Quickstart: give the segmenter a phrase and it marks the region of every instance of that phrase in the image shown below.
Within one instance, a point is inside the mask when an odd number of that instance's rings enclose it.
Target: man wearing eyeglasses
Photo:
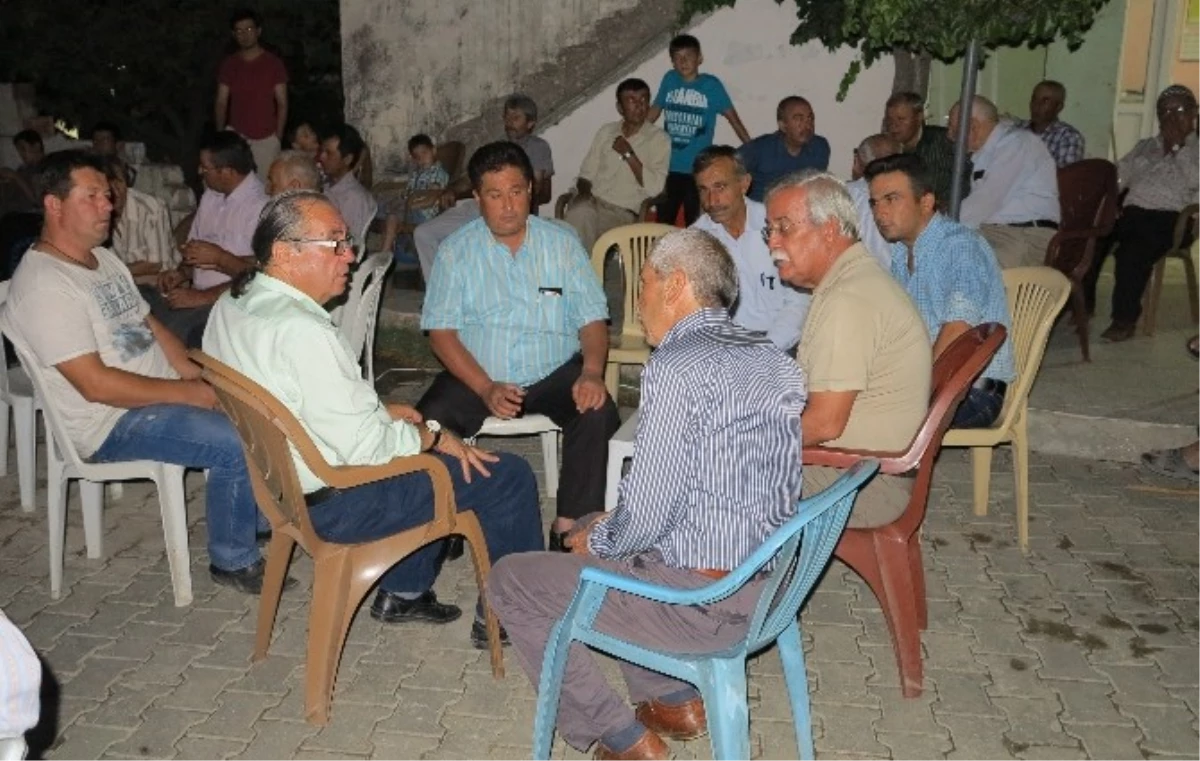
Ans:
[[[1175,227],[1180,211],[1196,201],[1200,181],[1200,153],[1196,135],[1197,99],[1190,89],[1174,84],[1159,95],[1156,108],[1160,129],[1159,134],[1139,141],[1118,163],[1118,176],[1121,187],[1128,190],[1121,213],[1111,238],[1097,247],[1097,255],[1086,280],[1085,295],[1089,309],[1094,308],[1096,284],[1108,252],[1113,251],[1115,264],[1110,326],[1101,334],[1107,341],[1118,342],[1132,339],[1142,308],[1141,301],[1154,266],[1172,246]],[[1192,220],[1185,235],[1184,246],[1194,239],[1197,224]]]
[[[518,456],[490,454],[467,444],[432,417],[424,418],[412,406],[382,403],[371,381],[363,378],[357,359],[330,320],[323,305],[344,292],[354,258],[353,242],[345,221],[327,198],[312,191],[291,191],[272,199],[264,210],[255,238],[255,266],[242,274],[214,308],[204,339],[204,351],[266,388],[301,421],[324,459],[334,466],[383,464],[397,458],[431,451],[447,464],[459,510],[472,510],[480,522],[492,563],[510,553],[539,551],[543,548],[536,481],[528,464]],[[433,518],[433,484],[425,472],[407,474],[348,489],[333,488],[323,483],[297,455],[293,457],[316,534],[331,542],[354,543],[373,541],[415,528]],[[369,614],[384,623],[418,621],[443,625],[461,617],[461,608],[439,602],[431,589],[442,559],[441,543],[435,542],[408,556],[384,575]],[[469,636],[476,647],[487,647],[481,606]]]
[[[232,277],[252,266],[251,240],[261,211],[268,198],[264,186],[255,173],[254,158],[246,141],[234,132],[225,131],[214,134],[200,149],[199,170],[206,187],[182,251],[182,265],[160,275],[157,289],[147,285],[141,288],[143,296],[151,306],[152,313],[190,348],[198,348],[212,305],[228,287]]]

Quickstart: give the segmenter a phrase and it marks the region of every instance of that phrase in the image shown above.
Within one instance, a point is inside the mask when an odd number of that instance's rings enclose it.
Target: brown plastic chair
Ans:
[[[675,228],[671,226],[653,223],[637,223],[615,228],[605,233],[596,241],[591,253],[592,265],[601,283],[604,283],[604,267],[608,251],[614,246],[619,248],[624,299],[622,331],[617,344],[609,349],[605,375],[605,385],[612,399],[617,399],[620,366],[626,364],[645,365],[651,351],[642,330],[637,306],[641,287],[640,272],[647,255],[657,241]]]
[[[427,454],[398,458],[379,466],[329,466],[295,417],[265,389],[207,354],[194,350],[188,355],[203,368],[203,378],[214,386],[220,403],[241,437],[257,505],[270,521],[272,533],[258,615],[254,661],[266,657],[283,584],[294,545],[299,544],[314,560],[314,584],[309,616],[305,717],[311,724],[327,724],[336,672],[349,626],[365,595],[391,566],[426,544],[453,535],[462,535],[471,547],[478,587],[484,590],[490,564],[480,524],[472,511],[457,511],[448,470],[440,460]],[[339,544],[322,540],[313,529],[289,445],[295,448],[311,471],[329,486],[344,489],[408,473],[427,472],[434,485],[434,517],[430,522],[393,536],[361,544]],[[488,606],[486,620],[493,675],[499,678],[504,674],[497,618]]]
[[[1156,264],[1143,299],[1144,304],[1143,319],[1143,334],[1147,336],[1154,335],[1166,264],[1170,260],[1180,261],[1184,267],[1187,285],[1192,325],[1200,321],[1200,294],[1198,288],[1196,269],[1191,254],[1191,243],[1195,236],[1197,216],[1200,212],[1200,204],[1191,204],[1181,211],[1176,220],[1171,247]]]
[[[903,696],[918,697],[924,688],[920,633],[927,625],[927,610],[919,531],[925,516],[933,467],[944,435],[960,402],[1004,341],[1007,331],[998,323],[988,323],[973,328],[956,339],[935,361],[932,371],[932,403],[924,422],[906,452],[880,452],[809,446],[803,450],[803,464],[845,469],[864,459],[879,459],[881,473],[900,475],[915,472],[915,484],[906,511],[891,524],[872,528],[846,528],[834,554],[863,578],[877,598],[889,626],[900,675]]]
[[[1083,281],[1092,266],[1098,242],[1110,233],[1116,220],[1118,187],[1116,167],[1109,161],[1092,157],[1058,169],[1057,176],[1061,214],[1059,229],[1049,242],[1044,264],[1062,272],[1071,282],[1071,305],[1084,361],[1090,361],[1089,320],[1083,290]]]
[[[437,145],[436,152],[436,158],[448,175],[451,181],[455,180],[463,169],[462,165],[465,152],[465,144],[460,141],[445,141]]]

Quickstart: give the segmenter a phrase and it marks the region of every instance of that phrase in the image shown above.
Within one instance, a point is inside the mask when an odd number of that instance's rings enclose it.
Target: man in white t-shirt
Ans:
[[[217,409],[214,391],[199,378],[200,369],[188,359],[183,344],[152,315],[122,260],[100,245],[108,236],[112,209],[111,193],[98,158],[77,150],[49,155],[40,167],[37,183],[46,220],[40,236],[14,273],[0,316],[0,330],[11,339],[25,361],[38,363],[46,377],[46,403],[57,410],[79,455],[95,463],[148,459],[209,470],[205,503],[212,580],[248,593],[260,593],[264,566],[255,538],[258,515],[239,437],[229,420]]]

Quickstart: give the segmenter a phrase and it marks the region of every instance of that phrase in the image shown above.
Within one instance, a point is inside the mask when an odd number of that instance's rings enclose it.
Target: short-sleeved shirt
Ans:
[[[527,220],[525,238],[515,254],[495,238],[482,217],[469,222],[446,239],[439,248],[425,298],[421,324],[423,330],[454,329],[467,350],[494,381],[528,385],[543,379],[581,350],[578,332],[585,325],[608,317],[606,299],[586,253],[575,232],[532,215]]]
[[[277,116],[274,89],[276,85],[288,83],[286,69],[281,58],[266,50],[248,62],[238,53],[231,54],[222,61],[218,74],[218,83],[229,87],[228,125],[249,140],[261,140],[274,134],[277,127]]]
[[[160,264],[164,269],[174,268],[179,262],[179,255],[173,239],[169,213],[165,203],[160,199],[132,188],[128,188],[124,209],[113,230],[112,250],[126,263],[147,262]]]
[[[440,163],[435,162],[430,167],[418,168],[410,174],[407,186],[408,193],[443,188],[447,186],[450,178]],[[407,210],[407,222],[416,225],[427,221],[437,216],[440,210],[437,206]]]
[[[1082,134],[1073,126],[1060,120],[1055,120],[1044,129],[1041,133],[1037,133],[1046,146],[1059,168],[1063,167],[1081,160],[1085,157],[1085,140]],[[1020,120],[1015,123],[1021,128],[1032,130],[1032,123],[1027,120]]]
[[[769,187],[778,179],[791,173],[806,169],[827,170],[830,156],[830,147],[826,139],[818,135],[813,135],[794,156],[790,153],[781,132],[777,131],[756,138],[741,147],[739,152],[745,165],[753,180],[748,196],[755,201],[762,202]]]
[[[147,319],[150,309],[141,296],[126,265],[113,253],[101,247],[92,250],[99,264],[96,270],[70,263],[34,247],[23,258],[12,278],[7,300],[0,315],[3,329],[18,345],[26,347],[44,371],[50,403],[59,411],[69,436],[82,457],[89,457],[98,449],[126,410],[89,401],[56,369],[56,365],[91,353],[98,353],[104,365],[151,378],[174,379],[179,378],[153,334]]]
[[[535,173],[544,173],[550,177],[555,173],[551,148],[548,142],[539,136],[530,134],[523,138],[514,142],[524,150],[528,157]]]
[[[701,73],[691,82],[686,81],[673,68],[664,74],[653,105],[663,111],[663,127],[671,139],[672,145],[669,172],[691,174],[694,160],[698,153],[713,143],[718,116],[731,109],[733,104],[721,80],[711,74]]]
[[[1120,185],[1129,190],[1124,202],[1128,206],[1152,210],[1177,211],[1197,201],[1197,193],[1200,186],[1200,159],[1197,136],[1193,133],[1187,136],[1183,145],[1169,154],[1164,152],[1161,134],[1140,140],[1130,152],[1119,160],[1118,173]]]
[[[930,398],[932,364],[930,339],[924,324],[913,303],[896,281],[874,261],[863,245],[857,244],[841,254],[816,288],[798,350],[798,362],[808,378],[809,393],[858,391],[842,435],[825,446],[901,452],[910,444],[927,414]]]
[[[972,327],[988,322],[997,322],[1011,330],[1011,322],[1003,279],[995,254],[985,239],[977,232],[940,214],[935,214],[915,242],[913,254],[913,272],[908,272],[908,249],[902,241],[892,245],[891,273],[911,297],[927,328],[931,341],[936,341],[944,324],[963,321]],[[1011,342],[1006,340],[983,372],[983,377],[1011,383],[1016,375]]]
[[[203,193],[189,232],[189,239],[206,241],[219,246],[235,256],[248,257],[253,256],[252,239],[262,210],[269,199],[262,182],[255,173],[250,173],[230,194],[223,194],[209,188]],[[205,289],[226,283],[230,280],[229,276],[215,269],[196,269],[193,274],[193,286],[198,289]]]

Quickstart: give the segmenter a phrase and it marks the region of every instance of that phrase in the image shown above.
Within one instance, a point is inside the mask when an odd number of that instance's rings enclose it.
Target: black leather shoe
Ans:
[[[465,551],[464,538],[460,536],[452,536],[446,540],[446,560],[455,560],[463,556]]]
[[[547,545],[548,552],[561,552],[568,553],[572,550],[564,544],[568,531],[558,532],[550,529]]]
[[[485,650],[489,647],[486,626],[483,621],[475,620],[473,623],[470,634],[471,643],[476,649]],[[509,646],[511,643],[506,631],[503,627],[500,627],[500,642],[502,646]]]
[[[231,587],[247,594],[261,594],[265,568],[265,560],[261,559],[253,564],[242,569],[232,571],[222,569],[210,564],[210,576],[216,584]],[[285,592],[296,585],[296,581],[293,577],[287,576],[284,581],[283,588]]]
[[[433,591],[429,591],[412,600],[407,600],[380,588],[370,610],[371,617],[385,623],[398,623],[412,621],[420,621],[438,624],[445,624],[457,620],[463,612],[458,606],[440,603]]]

